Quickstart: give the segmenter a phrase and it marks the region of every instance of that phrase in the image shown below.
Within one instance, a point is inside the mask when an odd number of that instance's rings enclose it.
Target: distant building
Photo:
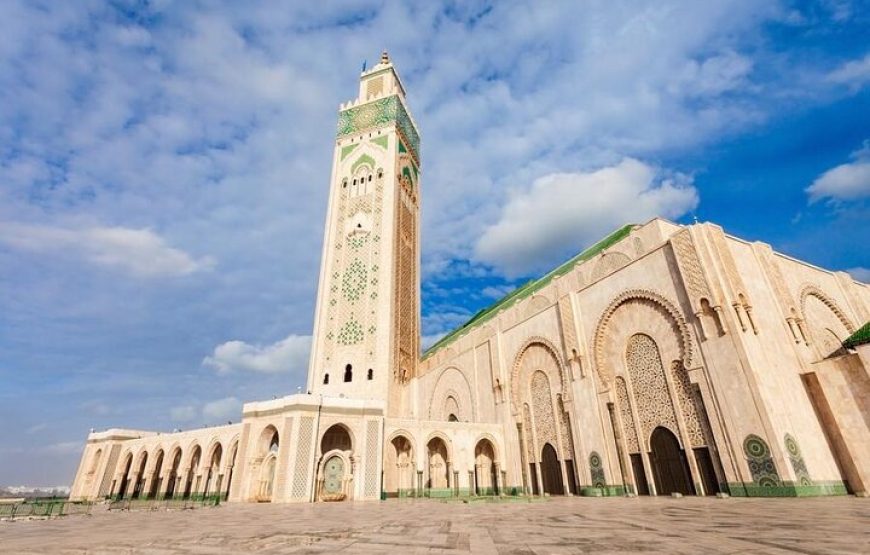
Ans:
[[[244,405],[241,423],[171,434],[118,429],[90,434],[72,490],[72,498],[187,496],[218,493],[233,501],[301,502],[420,495],[437,496],[504,493],[617,495],[630,490],[642,495],[728,493],[735,496],[803,496],[868,492],[870,485],[870,346],[858,330],[870,317],[870,288],[844,273],[827,271],[774,252],[768,245],[731,237],[710,222],[683,226],[660,220],[624,227],[541,278],[517,289],[420,355],[420,139],[398,75],[385,53],[377,65],[361,74],[358,98],[340,107],[307,392]]]

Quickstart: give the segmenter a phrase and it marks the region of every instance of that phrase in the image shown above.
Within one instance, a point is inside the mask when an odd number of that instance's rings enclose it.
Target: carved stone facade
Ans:
[[[379,499],[384,496],[423,496],[556,494],[617,495],[629,490],[640,494],[825,495],[870,491],[870,407],[870,346],[843,347],[843,340],[870,319],[870,288],[840,272],[829,272],[775,253],[769,246],[732,237],[713,224],[679,225],[659,219],[622,227],[538,280],[532,280],[446,335],[425,353],[420,353],[420,141],[397,73],[387,56],[360,76],[359,97],[340,108],[307,392],[244,405],[240,424],[171,433],[116,429],[90,434],[73,487],[73,498],[221,495],[232,501],[306,502]]]

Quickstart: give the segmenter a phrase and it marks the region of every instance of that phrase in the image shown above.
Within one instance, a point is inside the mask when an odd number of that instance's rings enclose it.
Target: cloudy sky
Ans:
[[[524,280],[540,273],[626,222],[643,222],[658,214],[678,221],[711,220],[742,237],[769,242],[782,252],[869,280],[870,254],[858,238],[870,236],[870,12],[866,0],[808,2],[740,0],[513,2],[358,2],[352,7],[325,2],[20,1],[0,1],[0,484],[69,484],[88,429],[115,426],[167,430],[239,420],[241,403],[295,392],[304,385],[337,107],[355,95],[360,67],[387,48],[403,77],[423,140],[423,331],[429,342]]]

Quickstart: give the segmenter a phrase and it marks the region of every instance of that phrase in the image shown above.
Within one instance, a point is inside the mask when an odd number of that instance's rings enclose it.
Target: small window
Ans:
[[[372,380],[373,378],[373,369],[369,368],[367,374],[367,378],[368,380]]]
[[[348,181],[345,177],[342,182],[342,186],[343,188],[347,188]]]
[[[458,422],[458,419],[456,415],[454,414],[450,414],[448,417],[448,422]]]
[[[344,382],[351,382],[352,380],[352,365],[348,364],[345,369],[344,378]]]
[[[372,175],[369,175],[368,177],[368,181],[371,182],[372,180]]]
[[[325,385],[329,384],[329,375],[327,372],[325,375],[324,373],[323,384]]]

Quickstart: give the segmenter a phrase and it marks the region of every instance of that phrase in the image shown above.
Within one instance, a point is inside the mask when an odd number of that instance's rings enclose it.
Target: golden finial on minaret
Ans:
[[[388,53],[386,49],[384,49],[381,56],[380,63],[383,64],[388,64],[390,63],[390,59]]]

